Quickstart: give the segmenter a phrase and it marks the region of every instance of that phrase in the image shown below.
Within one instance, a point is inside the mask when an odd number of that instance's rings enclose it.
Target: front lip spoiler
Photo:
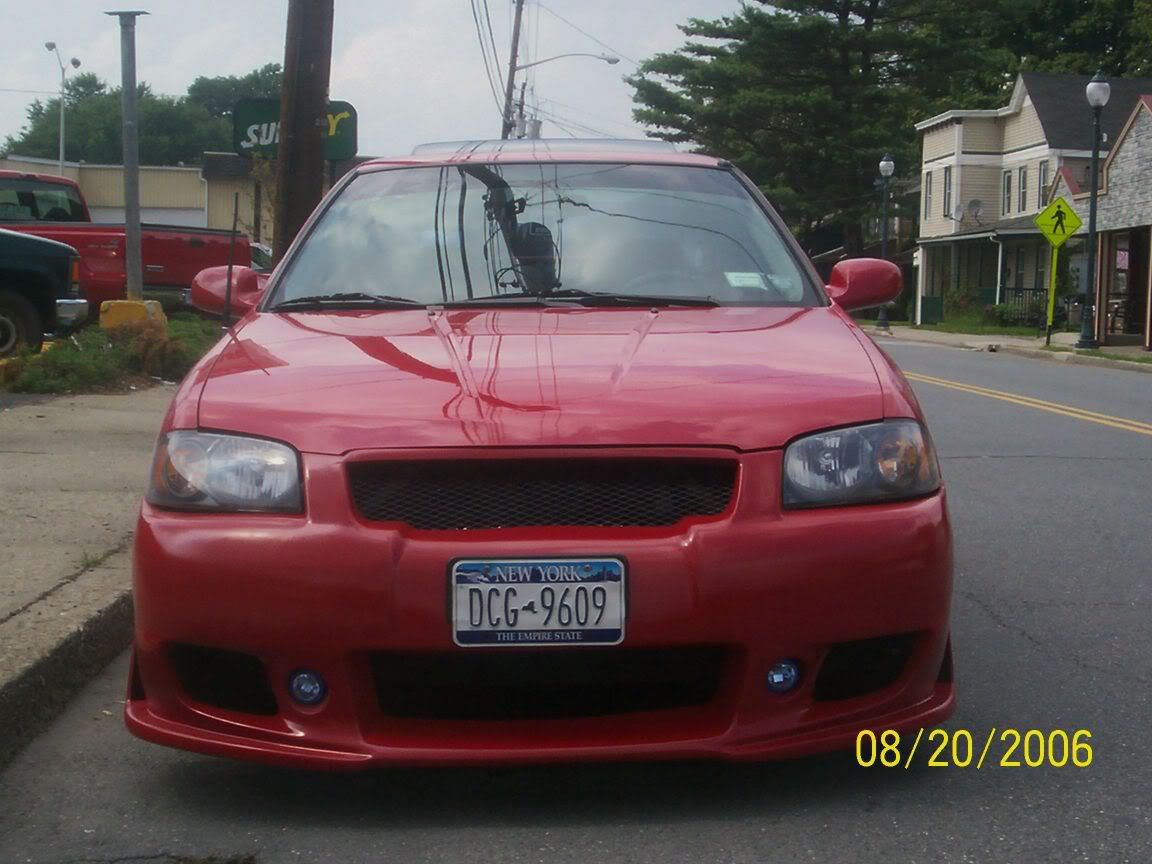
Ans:
[[[937,683],[925,700],[863,721],[850,721],[771,738],[727,743],[693,738],[673,743],[609,744],[604,746],[491,748],[415,747],[388,748],[377,744],[364,749],[344,749],[246,737],[195,726],[155,714],[145,698],[129,698],[124,704],[124,724],[138,739],[207,755],[307,770],[339,771],[362,770],[379,764],[397,767],[460,767],[556,764],[562,762],[612,762],[678,760],[707,760],[723,762],[753,762],[798,757],[851,749],[861,728],[893,729],[903,735],[945,722],[956,708],[953,683]]]
[[[64,333],[77,328],[87,319],[89,303],[85,299],[57,299],[55,303],[57,334]]]

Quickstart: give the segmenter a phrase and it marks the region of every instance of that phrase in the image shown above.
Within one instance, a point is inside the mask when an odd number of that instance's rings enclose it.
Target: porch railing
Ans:
[[[1047,292],[1043,289],[1029,289],[1004,286],[1000,291],[1000,304],[1009,307],[1011,311],[1011,323],[1022,326],[1032,326],[1042,330],[1045,326],[1047,307]],[[943,297],[938,295],[921,297],[921,320],[923,324],[936,324],[946,319],[947,311],[944,307]],[[996,301],[996,289],[992,287],[978,289],[977,295],[980,308],[992,306]]]
[[[1005,286],[1001,289],[1000,304],[1009,306],[1013,311],[1014,320],[1021,325],[1043,327],[1046,320],[1047,306],[1047,291],[1043,289],[1029,289],[1009,287]]]

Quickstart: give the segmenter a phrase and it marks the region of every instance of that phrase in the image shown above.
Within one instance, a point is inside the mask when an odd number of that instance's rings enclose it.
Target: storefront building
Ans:
[[[1097,211],[1098,269],[1096,281],[1096,337],[1103,345],[1140,345],[1152,351],[1152,94],[1139,97],[1103,165]],[[1054,182],[1052,193],[1069,199],[1085,226],[1080,232],[1086,232],[1089,219],[1090,191],[1072,172],[1061,172]]]

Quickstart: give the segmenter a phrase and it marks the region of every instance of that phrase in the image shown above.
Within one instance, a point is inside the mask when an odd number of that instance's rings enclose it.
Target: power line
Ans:
[[[494,82],[499,79],[498,72],[495,76],[489,60],[487,48],[485,44],[484,37],[475,0],[470,0],[470,4],[482,59],[489,87],[497,107],[500,103],[499,94],[499,89]]]
[[[589,112],[584,109],[550,98],[546,98],[539,101],[543,103],[547,103],[573,111],[575,111],[585,116],[623,128],[626,128],[634,132],[643,132],[644,128],[636,124],[627,123],[600,115]]]
[[[565,117],[543,109],[537,108],[537,113],[542,115],[555,122],[558,120],[563,122],[563,123],[601,137],[610,138],[619,137],[610,133],[589,126],[567,117]]]
[[[564,124],[552,117],[548,120],[572,138],[577,138],[578,136]]]
[[[640,64],[636,61],[604,42],[597,37],[586,31],[548,6],[538,0],[537,5],[559,20],[607,50],[611,51],[615,55],[635,66]]]
[[[543,58],[540,49],[540,21],[539,0],[535,2],[536,9],[532,16],[532,26],[533,32],[532,45],[532,60],[537,60]],[[535,98],[535,90],[536,74],[539,68],[534,66],[529,70],[530,78],[530,87]]]
[[[493,57],[495,62],[496,77],[502,87],[504,83],[503,75],[500,73],[499,58],[499,52],[496,46],[490,13],[488,0],[483,0],[484,13],[488,35]]]
[[[490,90],[496,105],[501,110],[501,102],[499,96],[499,90],[496,86],[492,69],[489,62],[488,49],[486,45],[483,30],[475,0],[469,0],[480,49],[486,77],[489,85]]]

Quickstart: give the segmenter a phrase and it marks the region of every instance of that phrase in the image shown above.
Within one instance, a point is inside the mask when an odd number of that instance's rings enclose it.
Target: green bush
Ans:
[[[984,307],[982,317],[983,323],[1006,327],[1013,326],[1019,323],[1017,317],[1017,310],[1012,306],[1008,304],[997,304]]]
[[[15,360],[16,370],[8,370],[8,389],[16,392],[39,393],[68,393],[122,389],[134,375],[179,381],[220,337],[219,325],[191,313],[179,313],[170,320],[167,328],[152,322],[127,325],[108,332],[92,325],[49,349],[34,355],[26,355]]]
[[[88,328],[60,345],[35,355],[27,355],[20,360],[21,369],[8,386],[12,391],[30,393],[59,393],[110,389],[118,386],[123,378],[127,360],[127,353],[124,347],[111,343],[99,328]]]
[[[978,311],[979,301],[977,295],[977,289],[969,287],[956,287],[948,286],[944,292],[944,308],[951,314],[965,314]]]

